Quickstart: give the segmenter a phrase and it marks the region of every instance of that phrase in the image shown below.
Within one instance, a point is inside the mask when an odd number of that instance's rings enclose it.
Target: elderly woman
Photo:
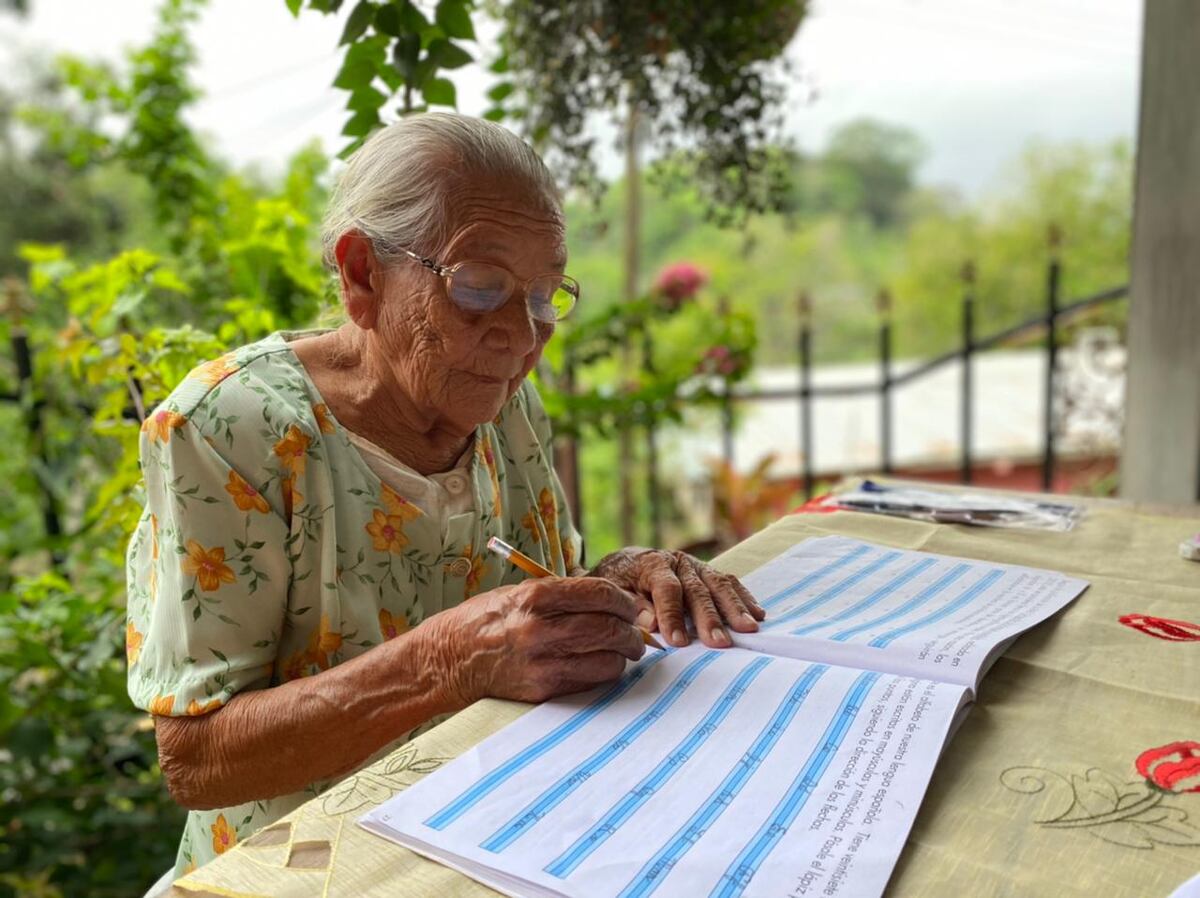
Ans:
[[[683,554],[636,548],[616,552],[587,572],[551,460],[549,422],[528,376],[556,325],[578,300],[580,287],[565,274],[564,218],[552,179],[531,148],[497,125],[466,117],[430,114],[405,120],[378,133],[357,152],[337,184],[323,229],[326,260],[338,273],[347,322],[333,331],[277,334],[198,367],[147,420],[140,445],[148,502],[129,550],[129,689],[134,702],[154,715],[161,765],[171,794],[190,811],[178,859],[179,872],[205,862],[438,719],[488,695],[534,702],[608,682],[645,651],[636,625],[656,628],[675,647],[687,644],[686,612],[706,646],[730,646],[727,630],[753,631],[764,614],[740,583]],[[490,536],[501,536],[560,575],[533,581],[484,549]]]

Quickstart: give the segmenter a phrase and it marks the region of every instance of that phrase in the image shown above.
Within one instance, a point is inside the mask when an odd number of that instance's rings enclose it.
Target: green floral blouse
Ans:
[[[147,504],[128,549],[128,687],[133,703],[155,715],[199,715],[215,711],[239,691],[268,688],[342,663],[480,592],[525,576],[485,549],[489,537],[498,535],[560,574],[573,569],[582,549],[551,462],[549,422],[533,385],[526,383],[494,420],[476,429],[471,471],[475,512],[451,516],[444,528],[376,477],[328,409],[286,340],[297,335],[275,334],[196,368],[146,420],[140,440]],[[189,813],[177,862],[180,874],[202,864],[333,784],[321,781],[300,793],[225,809]]]

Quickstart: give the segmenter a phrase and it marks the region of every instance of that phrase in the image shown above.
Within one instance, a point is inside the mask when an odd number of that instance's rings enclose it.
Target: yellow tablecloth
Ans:
[[[863,514],[797,515],[782,520],[720,557],[718,566],[742,575],[799,541],[836,532],[894,546],[1055,569],[1090,580],[1092,587],[1066,611],[1020,638],[986,676],[976,705],[943,756],[887,891],[890,896],[1141,898],[1164,896],[1200,869],[1200,792],[1174,794],[1150,790],[1133,766],[1140,753],[1169,743],[1200,740],[1200,641],[1169,642],[1117,622],[1132,613],[1200,623],[1200,565],[1180,559],[1177,545],[1200,526],[1195,520],[1152,516],[1104,506],[1091,511],[1074,531],[1066,534],[935,525]],[[356,827],[356,817],[521,715],[529,706],[488,699],[477,703],[174,885],[172,898],[187,896],[420,896],[495,895],[491,890]]]

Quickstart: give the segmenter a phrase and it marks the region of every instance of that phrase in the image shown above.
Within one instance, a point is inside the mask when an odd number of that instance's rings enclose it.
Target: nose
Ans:
[[[523,290],[517,289],[503,306],[487,317],[489,328],[484,340],[486,347],[492,350],[507,352],[515,356],[524,357],[536,347],[538,337],[536,325],[529,313],[527,297]]]

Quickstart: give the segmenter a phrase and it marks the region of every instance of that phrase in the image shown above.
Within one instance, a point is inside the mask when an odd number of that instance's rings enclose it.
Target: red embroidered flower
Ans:
[[[1200,625],[1191,622],[1155,617],[1142,614],[1131,614],[1118,617],[1119,623],[1154,637],[1168,641],[1193,642],[1200,642]]]
[[[1136,769],[1152,786],[1164,791],[1179,793],[1188,792],[1200,792],[1200,742],[1190,741],[1172,743],[1148,750],[1139,755],[1135,763]]]
[[[831,500],[832,493],[826,493],[812,498],[808,500],[802,505],[793,510],[791,514],[819,514],[836,512],[843,509]]]

